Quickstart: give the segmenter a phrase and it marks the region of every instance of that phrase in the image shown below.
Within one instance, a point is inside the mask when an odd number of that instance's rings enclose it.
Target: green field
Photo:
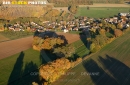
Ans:
[[[24,37],[31,36],[35,33],[31,32],[24,31],[20,31],[14,32],[16,31],[2,31],[1,33],[0,31],[0,35],[2,35],[11,40],[16,39],[23,38]]]
[[[74,68],[68,71],[68,75],[65,75],[63,76],[58,80],[52,85],[130,85],[130,47],[130,31],[122,36],[116,39],[111,43],[106,46],[98,52],[95,54],[91,56],[86,60],[84,61],[80,64]]]
[[[11,82],[10,83],[9,85],[28,85],[33,81],[37,79],[38,79],[38,75],[37,71],[39,66],[43,63],[47,63],[46,62],[40,55],[39,51],[36,51],[32,49],[27,49],[29,50],[24,51],[9,57],[4,59],[0,60],[0,69],[1,67],[0,72],[0,85],[7,85],[7,83]],[[36,72],[36,76],[35,74]]]
[[[89,11],[88,9],[87,11],[87,7],[80,7],[78,10],[77,14],[75,15],[78,16],[85,16],[95,18],[103,18],[114,17],[112,16],[116,15],[121,12],[126,13],[130,12],[130,8],[126,7],[121,7],[123,8],[119,7],[90,7]]]
[[[76,51],[75,52],[75,57],[74,55],[75,58],[79,57],[83,57],[89,54],[90,51],[89,50],[86,45],[87,43],[85,39],[83,40],[79,40],[71,44],[75,47]]]
[[[9,40],[10,39],[6,37],[1,34],[0,35],[0,42]]]

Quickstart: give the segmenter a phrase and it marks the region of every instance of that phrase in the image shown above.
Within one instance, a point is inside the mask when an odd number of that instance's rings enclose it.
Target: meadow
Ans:
[[[6,37],[1,34],[0,35],[0,42],[5,41],[10,39]]]
[[[11,40],[22,38],[26,37],[31,36],[35,33],[31,32],[25,31],[16,31],[18,32],[12,31],[2,31],[1,33],[0,31],[0,35],[2,35],[7,38]],[[4,40],[3,39],[3,41],[4,41]]]
[[[127,32],[127,33],[120,37],[116,39],[111,43],[107,45],[98,52],[96,54],[92,55],[86,60],[85,60],[77,66],[70,70],[58,80],[54,83],[51,85],[130,85],[130,61],[130,43],[130,32]]]
[[[31,84],[32,81],[34,81],[34,79],[38,79],[38,74],[35,75],[34,72],[36,73],[38,71],[38,67],[42,64],[46,63],[38,51],[36,51],[30,48],[31,49],[26,50],[11,56],[7,58],[1,59],[0,62],[0,69],[1,67],[0,72],[1,73],[0,76],[1,76],[0,79],[0,85],[6,85],[10,83],[12,85],[27,85]]]
[[[130,8],[128,7],[89,7],[89,11],[87,8],[88,7],[80,7],[79,6],[78,11],[76,15],[77,16],[85,16],[93,18],[106,18],[113,17],[113,16],[118,14],[119,13],[129,13],[130,12]]]

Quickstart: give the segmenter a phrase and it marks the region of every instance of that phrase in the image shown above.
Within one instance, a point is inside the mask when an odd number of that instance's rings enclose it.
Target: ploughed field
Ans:
[[[103,48],[98,52],[91,56],[86,60],[85,60],[77,66],[70,70],[58,80],[52,84],[55,85],[130,85],[130,32],[127,32],[127,33],[120,37],[114,40],[114,41]]]

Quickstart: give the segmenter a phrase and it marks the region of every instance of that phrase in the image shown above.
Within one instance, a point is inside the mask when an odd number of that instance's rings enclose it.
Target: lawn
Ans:
[[[75,15],[78,16],[84,16],[96,18],[105,18],[114,17],[112,16],[116,15],[121,12],[126,13],[130,12],[130,8],[126,7],[121,7],[123,8],[119,7],[90,7],[89,11],[88,9],[87,11],[87,7],[80,7],[78,10],[77,14]]]
[[[16,31],[18,32],[12,31],[2,31],[1,33],[0,31],[0,35],[2,35],[9,39],[13,40],[14,39],[23,38],[24,37],[31,36],[35,33],[31,32],[23,31]]]
[[[10,39],[6,37],[1,34],[0,35],[0,42],[9,40]]]
[[[10,84],[8,85],[30,85],[31,82],[37,79],[38,79],[38,68],[43,62],[43,64],[47,62],[41,57],[39,52],[32,49],[28,49],[28,50],[22,52],[9,57],[4,59],[0,60],[0,77],[1,75],[0,80],[0,85],[7,85],[10,81]]]
[[[85,60],[80,64],[67,72],[68,74],[63,76],[58,80],[54,83],[51,85],[130,85],[130,47],[130,31],[122,36],[116,39],[111,43],[106,46],[98,52],[96,54],[92,55],[86,60]]]

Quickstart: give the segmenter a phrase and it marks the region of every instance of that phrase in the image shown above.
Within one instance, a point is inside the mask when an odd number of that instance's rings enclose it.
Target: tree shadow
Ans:
[[[72,57],[70,57],[66,58],[70,61],[76,61],[78,57],[79,59],[80,56],[76,54],[73,54]]]
[[[44,59],[41,53],[40,54],[39,59],[40,57],[41,64],[43,64],[47,63]]]
[[[25,64],[25,67],[23,71],[22,70],[22,75],[19,81],[16,81],[20,83],[16,85],[31,85],[33,81],[34,82],[39,82],[40,81],[39,78],[39,73],[38,66],[34,63],[31,61],[30,62]]]
[[[40,60],[41,60],[43,64],[49,62],[50,62],[57,59],[58,57],[53,53],[49,50],[44,50],[44,49],[40,51]]]
[[[15,83],[16,80],[21,77],[22,73],[23,61],[24,56],[24,52],[22,51],[16,61],[14,65],[14,67],[12,71],[8,80],[8,85],[14,85],[11,83]]]
[[[38,81],[36,82],[40,81],[39,78],[38,70],[38,66],[34,63],[31,61],[26,63],[24,67],[23,61],[24,57],[24,55],[25,55],[23,51],[22,51],[17,59],[15,65],[14,63],[14,67],[12,71],[8,80],[8,84],[6,85],[30,85],[33,83],[31,82]]]
[[[90,76],[92,81],[94,81],[92,82],[96,84],[94,85],[118,85],[118,84],[115,79],[110,76],[99,66],[98,65],[94,60],[90,59],[89,61],[85,61],[82,63],[87,72]],[[111,82],[108,82],[109,81]]]
[[[64,39],[64,44],[62,45],[67,45],[68,44],[68,40],[66,39],[64,35],[58,35],[58,37],[60,37],[63,41]]]
[[[89,48],[90,50],[90,43],[87,39],[87,38],[91,38],[90,33],[89,31],[85,30],[83,32],[79,34],[81,40],[88,50]]]
[[[130,85],[130,68],[120,61],[114,58],[109,56],[110,55],[106,55],[106,58],[99,57],[99,60],[102,64],[111,74],[116,80],[119,84],[120,85]]]
[[[106,55],[106,57],[104,58],[100,56],[99,57],[98,61],[101,63],[96,63],[95,61],[91,59],[87,61],[84,61],[83,64],[84,67],[88,73],[94,73],[99,72],[99,75],[98,76],[96,75],[91,74],[90,76],[94,84],[95,82],[95,85],[130,85],[130,68],[120,61],[114,58],[109,56],[110,55]],[[104,67],[102,68],[99,66],[97,65],[101,64]]]

